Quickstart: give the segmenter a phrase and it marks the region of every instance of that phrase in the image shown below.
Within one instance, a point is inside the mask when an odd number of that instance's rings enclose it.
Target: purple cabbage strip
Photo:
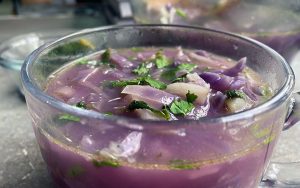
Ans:
[[[236,65],[230,68],[223,71],[223,74],[229,76],[233,77],[238,76],[239,73],[243,71],[243,70],[246,66],[246,64],[247,58],[245,57],[243,58],[242,58],[238,61]]]
[[[200,74],[200,77],[206,82],[210,84],[211,88],[216,90],[224,92],[224,91],[229,90],[232,83],[233,83],[234,79],[235,78],[224,75],[216,73],[210,72],[204,72]]]
[[[230,87],[230,89],[236,90],[241,88],[245,86],[247,83],[247,81],[245,77],[243,76],[238,76],[234,77],[234,79]]]
[[[249,84],[246,84],[245,87],[244,86],[242,90],[251,100],[256,101],[257,101],[257,96],[253,91],[251,87],[250,88]]]
[[[113,63],[114,64],[123,69],[124,68],[129,68],[133,66],[134,64],[126,58],[118,54],[115,53],[111,55],[111,60]]]

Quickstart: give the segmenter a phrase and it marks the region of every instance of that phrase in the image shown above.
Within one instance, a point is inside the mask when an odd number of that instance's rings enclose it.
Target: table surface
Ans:
[[[11,187],[15,188],[19,187],[26,188],[37,188],[41,187],[46,188],[54,187],[45,165],[40,154],[31,125],[30,118],[28,114],[24,99],[18,92],[17,88],[12,84],[11,80],[7,75],[4,69],[0,68],[0,139],[0,187]],[[298,146],[300,142],[300,126],[295,126],[288,131],[282,133],[274,154],[272,158],[273,161],[300,161],[300,147]],[[300,73],[300,65],[298,66],[294,66],[296,73]],[[298,92],[300,84],[298,82],[297,84]],[[296,80],[300,80],[299,76]]]

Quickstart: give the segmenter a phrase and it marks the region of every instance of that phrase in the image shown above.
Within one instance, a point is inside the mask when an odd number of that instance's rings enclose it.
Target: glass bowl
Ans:
[[[164,25],[135,25],[131,26],[118,26],[90,29],[67,36],[48,44],[44,45],[32,53],[25,61],[21,73],[25,96],[33,124],[33,128],[43,157],[48,167],[49,172],[59,187],[67,187],[146,188],[157,188],[236,187],[250,188],[257,187],[269,162],[274,147],[282,130],[291,105],[291,96],[294,85],[294,75],[290,67],[283,58],[270,48],[249,38],[223,32],[188,26]],[[84,57],[108,47],[115,48],[148,47],[173,47],[180,46],[191,49],[201,49],[236,60],[246,56],[248,58],[247,65],[260,74],[270,85],[276,93],[271,99],[256,107],[242,112],[213,118],[205,117],[199,120],[155,121],[136,119],[122,116],[107,116],[98,112],[80,109],[62,102],[48,95],[44,91],[49,75],[71,61]],[[53,53],[53,49],[79,40],[89,41],[94,47],[87,51],[79,51],[75,54]],[[60,114],[75,117],[77,121],[71,122],[64,122],[59,119]]]

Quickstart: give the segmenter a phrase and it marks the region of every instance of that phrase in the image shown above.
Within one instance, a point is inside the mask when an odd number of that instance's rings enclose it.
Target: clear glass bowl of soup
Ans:
[[[278,52],[290,63],[295,54],[299,49],[299,44],[300,16],[298,12],[300,5],[298,1],[291,1],[283,2],[279,0],[253,1],[227,0],[200,0],[196,1],[190,0],[183,1],[177,0],[141,0],[133,0],[132,4],[134,12],[134,18],[137,23],[159,23],[196,25],[208,28],[238,33],[255,39],[269,46]]]
[[[195,27],[168,25],[136,25],[132,26],[122,26],[104,27],[86,30],[67,36],[41,47],[32,53],[26,60],[22,68],[21,75],[28,109],[32,119],[33,127],[40,150],[50,173],[58,187],[70,187],[143,188],[221,187],[237,187],[250,188],[257,187],[269,162],[274,148],[282,130],[291,105],[291,96],[294,85],[294,75],[290,67],[280,55],[270,48],[251,39],[228,33]],[[270,86],[274,93],[272,97],[251,108],[236,113],[222,114],[211,117],[207,116],[194,120],[184,118],[172,121],[162,120],[151,120],[122,115],[114,115],[93,110],[82,109],[50,95],[45,92],[50,79],[55,78],[55,73],[75,61],[87,59],[95,54],[108,48],[117,49],[145,48],[149,47],[162,48],[175,48],[179,46],[183,49],[202,50],[237,61],[243,57],[247,57],[246,65],[260,76],[262,80]],[[92,47],[88,50],[79,50],[75,53],[65,54],[59,50],[63,46],[78,40],[84,40]],[[75,88],[75,95],[82,92]],[[97,90],[98,86],[94,84],[93,88]],[[74,78],[78,74],[73,72]],[[119,71],[117,67],[115,74]]]

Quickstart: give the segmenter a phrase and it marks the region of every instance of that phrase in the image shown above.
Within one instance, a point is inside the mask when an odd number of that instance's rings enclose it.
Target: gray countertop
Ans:
[[[0,187],[9,187],[36,188],[41,187],[45,188],[54,187],[40,154],[31,125],[30,118],[28,114],[25,102],[7,75],[4,69],[0,68]],[[282,133],[282,134],[272,159],[274,161],[300,161],[300,147],[298,146],[300,142],[300,124],[296,125],[288,131]],[[298,70],[294,72],[300,72],[300,66],[294,66]],[[0,42],[1,40],[1,31],[0,33]],[[297,87],[299,88],[299,83],[297,83]]]

